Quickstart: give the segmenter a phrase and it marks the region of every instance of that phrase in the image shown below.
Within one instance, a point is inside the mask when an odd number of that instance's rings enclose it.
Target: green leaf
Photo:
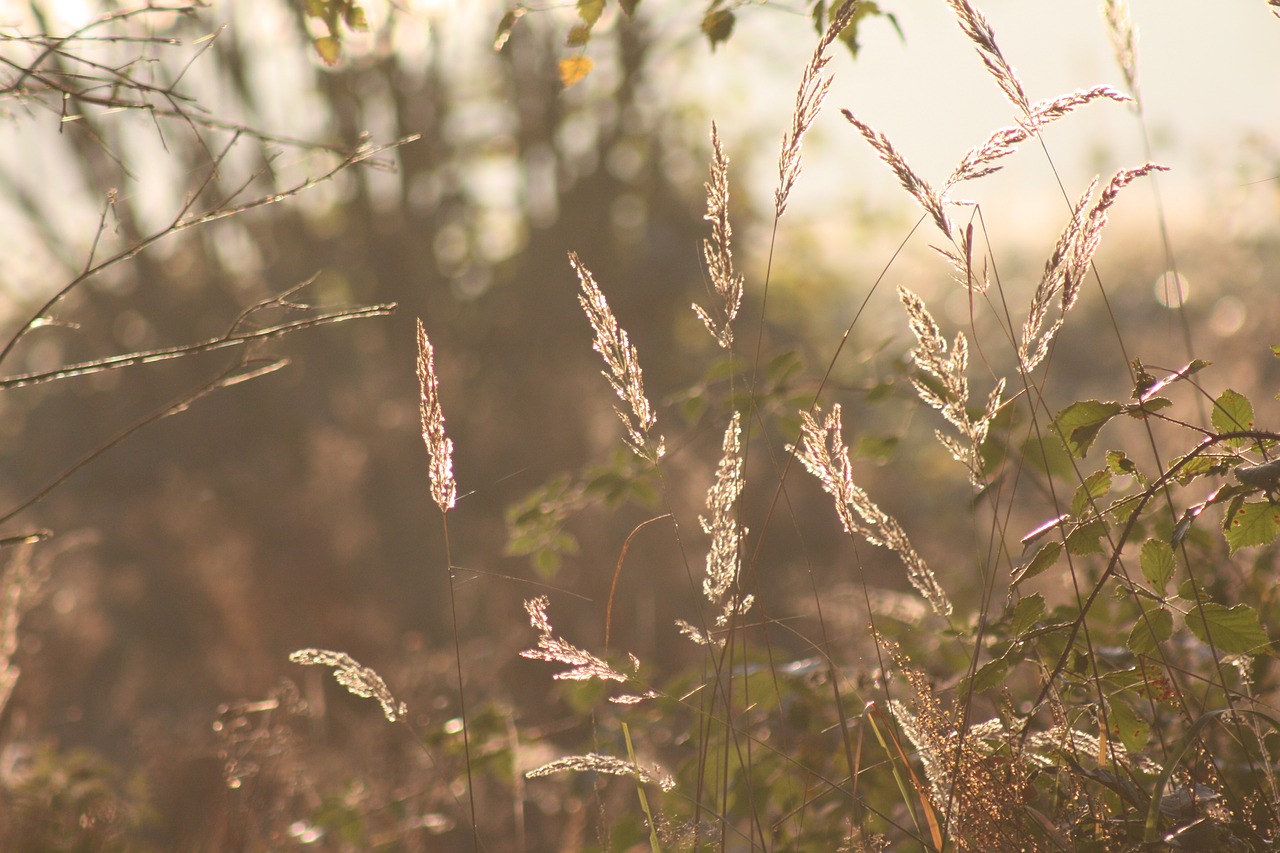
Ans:
[[[338,61],[341,54],[341,42],[337,37],[331,36],[323,36],[315,39],[313,43],[317,53],[325,64],[331,66],[335,65]]]
[[[1172,407],[1173,403],[1169,398],[1154,396],[1137,403],[1125,405],[1123,410],[1125,414],[1133,418],[1141,420],[1156,412]]]
[[[1063,440],[1073,455],[1082,458],[1086,455],[1101,428],[1112,418],[1121,412],[1124,407],[1120,403],[1089,400],[1075,403],[1060,412],[1053,424],[1054,430]]]
[[[1071,514],[1078,517],[1087,513],[1092,514],[1092,504],[1099,498],[1107,494],[1111,487],[1112,479],[1110,471],[1106,469],[1102,469],[1089,475],[1077,489],[1073,497],[1071,505]]]
[[[1110,736],[1119,740],[1130,753],[1140,753],[1150,735],[1150,725],[1138,716],[1126,702],[1114,699],[1107,701],[1106,725]]]
[[[1233,504],[1224,516],[1224,532],[1232,555],[1241,548],[1268,545],[1276,540],[1280,518],[1280,506],[1267,502],[1247,502],[1238,508]]]
[[[1215,402],[1211,418],[1214,428],[1221,432],[1230,432],[1252,429],[1254,424],[1254,413],[1252,405],[1246,397],[1231,389],[1227,389]],[[1235,439],[1228,443],[1232,446],[1241,446],[1246,443],[1246,439]]]
[[[344,9],[343,14],[343,18],[346,24],[351,30],[359,32],[365,32],[369,30],[366,14],[363,8],[357,4],[352,4]]]
[[[1035,577],[1042,573],[1056,563],[1062,551],[1062,543],[1058,541],[1050,541],[1041,546],[1034,556],[1021,572],[1015,572],[1014,581],[1015,585]]]
[[[701,29],[708,39],[713,49],[720,43],[729,38],[735,23],[735,15],[729,10],[711,10],[705,16],[701,25]]]
[[[586,24],[579,24],[572,27],[569,32],[566,39],[566,46],[571,47],[578,47],[584,45],[590,40],[591,34],[591,26]]]
[[[1046,608],[1045,599],[1040,594],[1033,594],[1023,598],[1015,604],[1009,615],[1009,623],[1012,636],[1019,636],[1037,622],[1043,615]]]
[[[1108,468],[1115,476],[1132,476],[1140,483],[1146,484],[1146,478],[1134,462],[1122,451],[1107,451],[1106,458]]]
[[[578,0],[577,9],[579,17],[589,29],[598,21],[604,10],[605,4],[605,0]]]
[[[1098,518],[1075,528],[1067,537],[1067,549],[1071,554],[1079,556],[1105,552],[1100,540],[1108,531],[1107,525]]]
[[[1199,640],[1211,645],[1223,654],[1242,654],[1250,652],[1268,644],[1271,640],[1260,624],[1256,610],[1248,605],[1240,604],[1230,608],[1213,602],[1205,602],[1185,616],[1186,625]]]
[[[998,686],[1004,682],[1009,668],[1009,662],[1002,657],[988,662],[981,667],[974,676],[970,686],[971,692],[980,693]]]
[[[1156,651],[1158,644],[1165,641],[1171,636],[1173,624],[1172,613],[1158,606],[1147,611],[1144,617],[1138,619],[1131,630],[1126,644],[1129,650],[1137,654],[1152,655]]]
[[[1151,586],[1159,593],[1163,593],[1175,570],[1175,563],[1173,551],[1169,544],[1162,540],[1153,538],[1144,543],[1141,550],[1140,563],[1143,574]]]

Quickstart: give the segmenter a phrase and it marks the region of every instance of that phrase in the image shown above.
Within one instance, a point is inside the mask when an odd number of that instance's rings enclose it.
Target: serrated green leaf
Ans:
[[[1150,415],[1173,406],[1173,402],[1166,397],[1154,396],[1137,403],[1125,405],[1123,410],[1126,415],[1139,420],[1144,419]]]
[[[1240,604],[1229,608],[1214,602],[1206,602],[1185,616],[1186,625],[1198,639],[1213,646],[1222,654],[1245,654],[1270,643],[1270,638],[1260,624],[1256,610],[1248,605]]]
[[[605,7],[605,0],[578,0],[577,5],[577,9],[579,17],[589,29],[600,19]]]
[[[1150,725],[1135,713],[1133,709],[1127,702],[1113,698],[1107,702],[1106,724],[1110,736],[1120,741],[1131,754],[1140,753],[1145,745],[1150,733]]]
[[[701,25],[701,30],[708,39],[713,49],[720,43],[727,40],[730,36],[736,20],[734,14],[727,10],[711,10],[705,16]]]
[[[1001,658],[990,661],[982,666],[975,674],[969,688],[976,693],[980,693],[998,686],[1003,683],[1008,672],[1009,664],[1007,660]]]
[[[1107,466],[1115,476],[1132,476],[1139,482],[1145,484],[1146,479],[1137,466],[1123,451],[1109,450],[1106,455]]]
[[[1158,644],[1165,641],[1171,636],[1173,624],[1172,615],[1168,610],[1157,607],[1147,611],[1145,616],[1136,621],[1130,633],[1126,644],[1129,650],[1137,654],[1151,655],[1156,651]]]
[[[353,4],[344,9],[343,13],[343,17],[346,24],[351,30],[359,32],[365,32],[369,29],[366,14],[363,8],[357,4]]]
[[[1093,502],[1107,494],[1111,487],[1112,479],[1110,471],[1106,469],[1102,469],[1087,476],[1085,480],[1077,489],[1073,496],[1071,507],[1071,514],[1078,517],[1092,511]]]
[[[1075,528],[1067,537],[1067,549],[1071,554],[1080,556],[1105,552],[1101,540],[1108,531],[1107,525],[1098,518]]]
[[[1040,594],[1032,594],[1023,598],[1015,604],[1009,616],[1010,632],[1012,636],[1016,637],[1022,634],[1039,620],[1044,613],[1046,608],[1045,599]]]
[[[1268,545],[1276,540],[1280,522],[1280,506],[1267,502],[1247,502],[1237,507],[1234,501],[1224,516],[1224,533],[1232,555],[1241,548]]]
[[[1144,576],[1148,582],[1156,592],[1163,593],[1175,570],[1175,563],[1173,551],[1169,544],[1162,540],[1156,539],[1150,539],[1142,545],[1140,560],[1141,569]]]
[[[325,64],[331,66],[337,63],[341,54],[341,42],[337,37],[331,36],[317,37],[313,42],[314,48],[321,59]]]
[[[1112,418],[1121,412],[1124,407],[1120,403],[1089,400],[1075,403],[1060,412],[1055,419],[1053,426],[1055,431],[1063,440],[1072,454],[1081,458],[1086,455],[1101,428]]]
[[[1033,557],[1023,570],[1015,573],[1014,580],[1015,585],[1035,577],[1042,573],[1055,564],[1062,551],[1062,543],[1058,541],[1050,541],[1041,546]]]
[[[1252,429],[1254,424],[1254,413],[1252,405],[1246,397],[1231,389],[1226,389],[1215,402],[1211,418],[1214,428],[1221,432],[1231,432]],[[1229,442],[1229,446],[1241,446],[1246,443],[1246,439],[1234,439]]]

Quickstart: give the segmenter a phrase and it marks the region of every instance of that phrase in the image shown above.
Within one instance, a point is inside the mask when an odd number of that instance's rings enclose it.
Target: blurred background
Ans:
[[[0,391],[0,538],[52,531],[24,557],[45,581],[18,628],[11,662],[22,672],[0,720],[1,769],[11,803],[70,774],[105,812],[87,827],[69,811],[68,839],[99,830],[104,850],[126,835],[156,849],[250,849],[395,843],[412,850],[470,843],[459,828],[457,706],[444,536],[430,493],[418,419],[413,322],[421,317],[433,342],[461,497],[448,521],[466,691],[488,740],[535,751],[560,736],[563,702],[545,667],[516,656],[533,642],[521,601],[548,593],[557,632],[597,649],[622,542],[637,524],[663,511],[627,456],[565,253],[578,251],[636,345],[671,448],[666,498],[693,534],[724,426],[716,350],[688,306],[708,299],[701,249],[710,121],[717,121],[729,155],[736,247],[748,290],[739,341],[778,355],[768,385],[778,405],[811,395],[845,328],[888,266],[833,373],[830,400],[889,396],[890,406],[849,408],[845,425],[869,446],[865,485],[940,562],[968,528],[967,487],[932,441],[933,416],[911,405],[903,358],[911,342],[892,290],[901,283],[935,300],[938,317],[965,324],[969,306],[914,224],[920,214],[837,110],[845,106],[888,135],[921,173],[942,178],[965,151],[1014,118],[942,4],[886,3],[859,24],[858,50],[832,49],[830,102],[805,144],[805,171],[772,244],[777,148],[817,34],[805,4],[744,4],[731,37],[712,47],[700,27],[706,8],[645,0],[630,19],[609,3],[585,46],[565,47],[577,10],[528,11],[494,51],[502,3],[366,2],[367,30],[326,24],[287,0],[137,10],[54,0],[1,6],[0,338],[7,342],[48,299],[101,259],[128,254],[74,288],[4,357],[2,377],[222,336],[247,308],[312,278],[292,300],[326,309],[397,302],[395,314],[299,331],[253,351],[290,360],[284,369],[213,393],[129,436],[26,506],[86,454],[236,363],[223,352]],[[1102,253],[1109,302],[1086,295],[1056,357],[1054,398],[1127,397],[1128,375],[1105,312],[1119,316],[1130,357],[1173,368],[1196,355],[1231,367],[1217,381],[1255,394],[1260,422],[1274,413],[1280,177],[1280,26],[1262,2],[1210,9],[1190,2],[1133,2],[1148,146],[1133,111],[1112,102],[1089,107],[1022,152],[1004,172],[974,186],[1004,282],[1025,301],[1062,224],[1067,204],[1094,176],[1154,158],[1174,171],[1128,191]],[[1120,79],[1099,10],[991,0],[984,9],[1034,99]],[[693,612],[686,561],[700,570],[701,539],[683,553],[669,535],[640,535],[630,547],[614,598],[610,646],[671,669],[699,655],[670,625]],[[793,476],[789,520],[765,540],[756,581],[773,617],[806,617],[807,570],[836,605],[856,578],[825,495]],[[436,750],[432,765],[368,704],[287,661],[299,647],[339,648],[381,673]],[[573,798],[530,796],[529,805],[491,818],[493,838],[521,836],[528,849],[571,849]],[[512,541],[512,520],[551,513],[557,493],[571,512],[558,542]],[[362,840],[343,840],[303,819],[326,808],[352,814]],[[862,554],[875,585],[906,591],[890,557]],[[359,146],[409,140],[311,186]],[[185,216],[273,198],[282,199],[193,227],[171,228]],[[593,72],[566,90],[558,60],[587,55]],[[773,486],[747,498],[746,523],[758,535]],[[865,627],[851,615],[836,624],[851,648]],[[340,57],[327,65],[315,40],[340,36]],[[13,819],[10,840],[47,833]],[[768,317],[760,315],[764,270],[771,269]],[[759,479],[772,485],[767,453],[757,454]],[[293,317],[278,304],[251,319]],[[121,110],[112,97],[151,105]]]

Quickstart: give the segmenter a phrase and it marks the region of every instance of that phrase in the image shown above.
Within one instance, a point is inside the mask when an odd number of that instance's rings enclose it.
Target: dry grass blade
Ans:
[[[744,277],[734,270],[731,244],[732,230],[728,215],[729,196],[728,177],[728,160],[719,137],[717,127],[713,122],[711,132],[713,155],[710,171],[712,179],[706,184],[707,196],[707,212],[704,218],[712,224],[712,238],[703,242],[704,257],[713,286],[722,303],[722,319],[718,320],[708,311],[695,304],[692,308],[720,346],[728,351],[733,345],[732,323],[740,307],[743,295]]]
[[[951,614],[952,606],[936,577],[913,548],[905,532],[897,522],[877,506],[862,489],[854,484],[848,450],[842,439],[841,407],[836,403],[823,419],[816,408],[813,414],[802,411],[802,448],[792,448],[805,468],[819,480],[825,490],[833,497],[837,513],[845,530],[851,535],[857,535],[874,545],[888,548],[896,553],[906,568],[909,582],[921,593],[937,614],[945,616]]]
[[[602,372],[619,398],[627,404],[630,412],[614,407],[627,432],[629,446],[642,458],[655,461],[665,453],[661,436],[651,441],[650,432],[656,424],[656,417],[644,391],[642,372],[638,362],[638,355],[627,334],[619,325],[604,296],[590,272],[575,253],[569,252],[569,259],[579,279],[582,291],[579,295],[579,301],[594,331],[593,347],[604,359],[607,370]]]
[[[1085,90],[1079,90],[1060,97],[1035,103],[1031,108],[1027,116],[1017,125],[999,129],[984,142],[967,152],[945,184],[948,188],[959,182],[978,178],[998,171],[1002,166],[993,163],[1016,152],[1016,147],[1038,133],[1044,127],[1071,112],[1078,107],[1100,99],[1107,99],[1119,102],[1128,102],[1132,98],[1105,85]]]
[[[832,81],[832,77],[821,78],[821,74],[829,61],[825,51],[853,19],[856,3],[847,1],[833,16],[802,76],[790,127],[784,134],[779,159],[779,183],[775,193],[775,218],[781,218],[786,209],[788,197],[801,171],[801,146],[803,137],[819,113]]]
[[[1030,114],[1030,102],[1014,70],[1004,57],[996,42],[993,30],[982,14],[975,9],[965,0],[946,0],[952,8],[963,31],[976,46],[984,64],[1008,99],[1023,115]]]
[[[290,661],[303,665],[315,665],[331,667],[336,680],[352,694],[364,698],[374,698],[379,702],[387,719],[392,723],[407,716],[407,706],[402,702],[397,702],[383,680],[373,669],[359,663],[345,653],[326,650],[309,648],[296,651],[289,655]]]
[[[433,498],[443,514],[455,505],[457,491],[452,469],[452,443],[445,433],[445,422],[439,398],[438,384],[434,363],[434,353],[420,318],[417,323],[418,356],[417,361],[417,371],[420,387],[420,409],[423,439],[430,457],[429,473]]]
[[[553,634],[546,612],[549,602],[547,596],[540,596],[525,602],[525,608],[531,624],[540,634],[536,648],[519,652],[522,657],[566,664],[570,669],[552,676],[558,680],[584,680],[597,679],[623,682],[627,680],[627,676],[610,667],[605,661]]]
[[[882,159],[893,171],[904,188],[910,193],[932,218],[937,226],[949,239],[953,237],[954,228],[944,210],[942,197],[910,168],[905,159],[894,147],[886,137],[860,120],[845,108],[842,113],[849,122],[854,125]]]

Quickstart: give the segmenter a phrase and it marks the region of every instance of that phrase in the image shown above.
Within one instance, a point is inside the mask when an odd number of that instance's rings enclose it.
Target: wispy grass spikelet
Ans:
[[[1038,102],[1030,107],[1028,114],[1016,125],[999,129],[984,142],[967,152],[946,182],[947,189],[959,182],[975,179],[998,171],[1003,166],[995,162],[1016,152],[1017,146],[1035,135],[1044,127],[1074,111],[1078,107],[1102,99],[1124,102],[1132,101],[1130,97],[1104,84],[1085,90],[1079,90],[1060,97]]]
[[[936,430],[935,436],[954,458],[966,466],[972,483],[978,487],[983,484],[981,447],[987,437],[990,425],[1001,404],[1004,380],[1000,379],[989,396],[982,414],[975,418],[969,412],[969,386],[967,376],[967,337],[959,331],[950,346],[920,297],[905,287],[899,287],[898,292],[919,345],[911,354],[914,365],[932,380],[926,381],[914,376],[911,382],[924,403],[940,411],[944,417],[961,435],[963,442]]]
[[[1010,102],[1024,115],[1030,114],[1030,102],[1021,83],[1014,70],[1005,58],[996,42],[993,30],[983,15],[965,0],[946,0],[955,13],[959,24],[967,37],[974,43],[984,64]]]
[[[803,137],[818,115],[833,78],[829,76],[824,79],[821,75],[829,60],[826,50],[853,19],[856,3],[847,1],[833,15],[802,76],[790,127],[784,134],[779,159],[779,183],[775,193],[775,218],[781,218],[786,209],[788,197],[801,171],[801,146]]]
[[[520,652],[521,657],[560,663],[570,666],[569,670],[554,674],[553,678],[559,680],[583,680],[598,679],[622,682],[627,681],[627,676],[609,666],[605,661],[553,634],[546,612],[549,602],[545,595],[525,601],[525,608],[531,624],[540,634],[536,648]]]
[[[526,772],[525,776],[530,779],[548,776],[555,773],[568,771],[591,772],[634,778],[641,782],[658,784],[664,792],[675,789],[675,780],[669,775],[655,767],[652,772],[637,764],[620,758],[594,753],[589,753],[584,755],[565,756]]]
[[[711,179],[707,184],[707,212],[704,218],[712,224],[712,237],[703,243],[704,256],[713,286],[722,303],[720,310],[723,320],[718,320],[708,311],[695,304],[693,309],[720,346],[726,350],[731,349],[733,342],[732,324],[741,305],[744,282],[743,276],[734,270],[731,244],[732,230],[728,216],[729,195],[728,178],[728,159],[724,152],[717,128],[713,122],[711,132],[713,155],[710,171]]]
[[[896,553],[906,568],[909,582],[921,593],[937,614],[945,616],[951,614],[952,606],[934,574],[916,552],[898,522],[878,507],[861,488],[854,484],[848,450],[842,439],[841,407],[836,403],[825,416],[818,409],[812,414],[802,411],[802,448],[793,448],[801,462],[833,498],[837,513],[845,530],[851,535],[857,535],[874,545],[888,548]]]
[[[1023,329],[1019,352],[1023,372],[1029,371],[1039,364],[1047,354],[1050,345],[1063,325],[1066,315],[1076,302],[1086,273],[1101,242],[1102,233],[1108,219],[1108,212],[1122,189],[1134,180],[1155,171],[1166,171],[1168,167],[1147,163],[1138,167],[1119,171],[1111,179],[1090,208],[1085,211],[1096,187],[1096,179],[1073,207],[1071,218],[1061,235],[1049,260],[1035,294]],[[1059,315],[1051,326],[1037,338],[1053,298],[1059,293]]]
[[[1137,37],[1132,23],[1127,0],[1104,0],[1103,7],[1109,34],[1117,64],[1125,78],[1128,89],[1136,95],[1138,91],[1137,72]]]
[[[615,407],[616,412],[626,428],[628,444],[638,456],[654,462],[665,453],[662,436],[652,439],[650,434],[656,423],[656,417],[645,394],[642,375],[637,353],[626,332],[620,327],[591,273],[572,251],[568,257],[581,283],[580,303],[595,333],[593,347],[604,359],[607,369],[602,372],[620,399],[627,404],[628,411]]]
[[[904,158],[885,136],[857,118],[851,111],[845,109],[841,112],[849,122],[854,125],[882,159],[893,171],[904,188],[911,194],[930,216],[941,231],[949,238],[953,237],[954,227],[945,213],[942,196],[912,170]]]
[[[743,459],[740,438],[740,413],[735,412],[725,432],[722,444],[722,456],[717,468],[716,481],[708,491],[706,501],[709,516],[700,516],[699,521],[704,532],[712,538],[706,561],[706,574],[703,581],[703,593],[711,605],[720,609],[715,625],[724,629],[733,614],[746,612],[753,605],[753,597],[748,595],[736,601],[734,594],[740,571],[741,541],[748,531],[737,523],[735,505],[743,488]],[[715,642],[693,626],[678,620],[677,625],[681,631],[700,644],[711,644]]]
[[[439,398],[438,382],[435,370],[433,349],[420,318],[417,323],[418,356],[417,361],[417,371],[420,387],[420,409],[423,439],[428,451],[430,461],[429,472],[432,496],[443,514],[455,505],[457,490],[452,468],[452,442],[445,434],[445,422]]]
[[[409,713],[405,703],[396,701],[383,679],[373,669],[359,663],[345,653],[319,649],[309,648],[293,652],[289,657],[290,661],[303,665],[315,665],[331,667],[336,680],[352,694],[364,698],[373,698],[378,701],[387,719],[392,722],[402,719]]]

